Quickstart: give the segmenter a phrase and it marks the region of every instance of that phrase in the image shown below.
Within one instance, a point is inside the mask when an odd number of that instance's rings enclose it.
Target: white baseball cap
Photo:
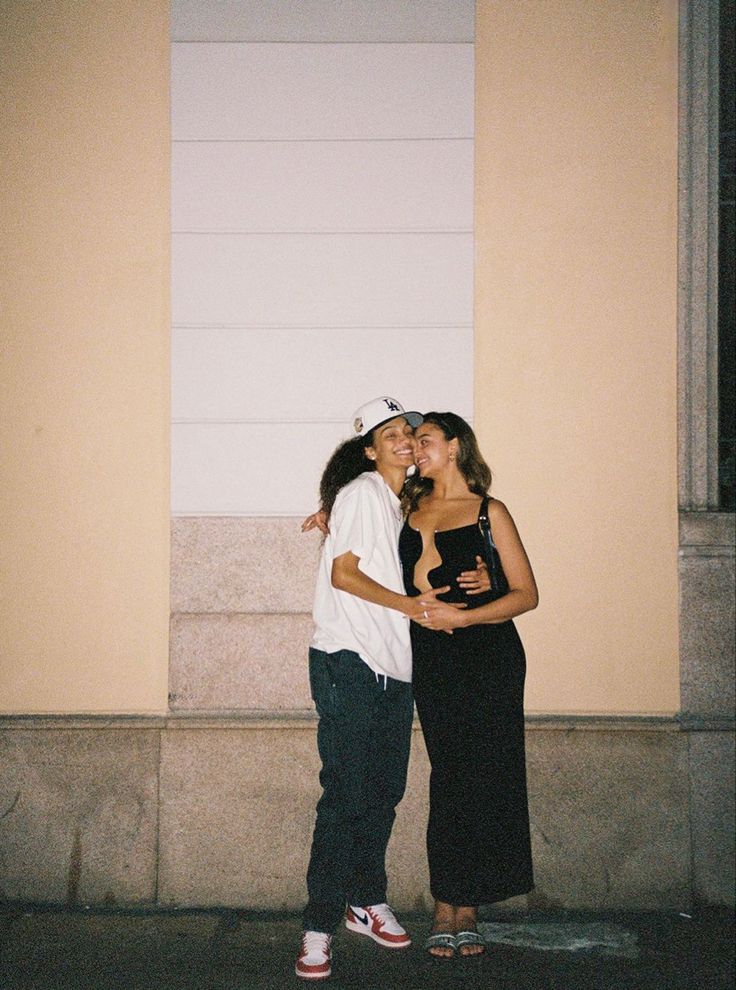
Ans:
[[[410,426],[414,428],[423,423],[423,416],[415,411],[407,412],[397,400],[386,396],[382,396],[369,401],[358,408],[354,414],[353,429],[357,435],[364,436],[381,424],[399,416],[405,417]]]

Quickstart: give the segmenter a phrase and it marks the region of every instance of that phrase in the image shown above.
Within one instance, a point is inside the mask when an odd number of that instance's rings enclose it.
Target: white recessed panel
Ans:
[[[175,140],[217,140],[469,138],[473,136],[473,44],[327,44],[231,44],[187,43],[172,46],[172,135]]]
[[[348,422],[357,405],[377,395],[392,395],[411,408],[452,410],[468,418],[472,413],[473,357],[473,329],[449,327],[440,329],[302,330],[215,330],[175,328],[172,341],[172,391],[174,419],[198,420],[229,419],[264,420],[335,420]]]
[[[172,237],[172,304],[174,325],[304,326],[327,327],[418,325],[435,326],[472,324],[473,282],[473,234],[437,234],[275,235],[179,234]]]
[[[328,458],[339,442],[349,436],[348,428],[339,424],[174,424],[172,431],[172,508],[174,514],[244,514],[258,516],[306,515],[317,507],[319,479]]]
[[[473,229],[473,140],[458,141],[332,142],[174,143],[172,150],[172,226],[175,231],[267,231],[414,230]]]
[[[173,0],[171,7],[172,38],[177,41],[299,41],[305,42],[376,41],[474,41],[474,0],[334,0],[217,0]]]

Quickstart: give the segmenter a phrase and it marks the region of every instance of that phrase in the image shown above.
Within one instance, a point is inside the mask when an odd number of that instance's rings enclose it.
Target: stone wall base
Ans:
[[[314,718],[305,711],[278,715],[179,715],[159,718],[7,717],[0,719],[0,898],[13,901],[73,904],[208,906],[280,910],[299,910],[305,898],[305,873],[319,787]],[[688,909],[696,902],[732,904],[734,887],[733,732],[722,726],[689,727],[674,719],[540,718],[528,721],[527,746],[536,889],[520,906],[592,910],[627,909]],[[389,851],[390,900],[400,910],[428,910],[430,903],[424,846],[429,768],[420,730],[415,730],[408,789],[400,808]]]

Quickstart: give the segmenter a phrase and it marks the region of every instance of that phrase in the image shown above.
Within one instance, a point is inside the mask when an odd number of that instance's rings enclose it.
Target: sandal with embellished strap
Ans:
[[[486,950],[486,944],[484,938],[478,931],[470,930],[466,930],[457,933],[455,937],[455,948],[458,955],[462,958],[472,958],[482,955]],[[461,949],[466,946],[478,946],[482,947],[481,951],[476,953],[462,953]]]
[[[437,932],[429,935],[424,944],[424,948],[432,958],[441,960],[446,959],[452,959],[456,951],[456,940],[454,934],[447,932]],[[452,949],[452,955],[439,955],[431,951],[434,948]]]

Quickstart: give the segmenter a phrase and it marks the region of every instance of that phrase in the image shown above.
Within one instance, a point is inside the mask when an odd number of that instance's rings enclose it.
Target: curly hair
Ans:
[[[363,436],[356,436],[340,444],[335,450],[328,461],[321,477],[319,489],[321,507],[329,519],[336,497],[341,489],[364,472],[376,470],[376,463],[365,455],[365,448],[373,445],[373,430]]]
[[[471,492],[481,496],[487,495],[490,489],[492,479],[491,470],[481,454],[475,434],[469,424],[461,417],[451,412],[437,412],[433,411],[424,415],[424,425],[428,423],[433,424],[441,430],[446,440],[458,439],[456,463]],[[421,499],[432,491],[433,479],[423,478],[416,474],[408,478],[402,494],[402,505],[405,515],[415,511]]]

